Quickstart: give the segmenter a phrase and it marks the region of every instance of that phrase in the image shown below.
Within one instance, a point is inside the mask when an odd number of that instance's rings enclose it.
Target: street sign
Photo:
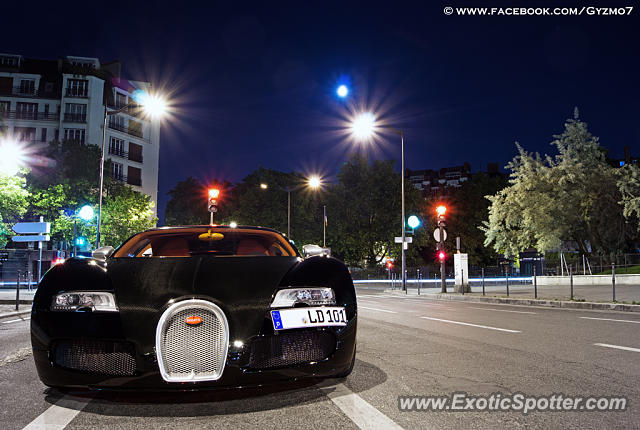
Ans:
[[[405,236],[405,242],[408,243],[412,243],[412,237],[409,237]],[[395,243],[402,243],[402,237],[395,237]]]
[[[433,235],[434,238],[436,242],[440,242],[440,233],[438,228],[434,230]],[[446,241],[447,237],[447,233],[446,230],[443,229],[443,241]]]
[[[51,240],[49,235],[29,235],[27,236],[13,236],[12,240],[15,242],[36,242],[47,241]]]
[[[46,234],[50,233],[50,222],[22,222],[20,223],[16,223],[12,228],[15,233],[20,234]]]

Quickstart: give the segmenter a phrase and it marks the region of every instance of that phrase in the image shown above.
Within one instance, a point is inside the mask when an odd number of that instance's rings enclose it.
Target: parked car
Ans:
[[[52,267],[43,278],[34,299],[31,322],[32,349],[38,374],[44,384],[54,387],[185,389],[243,386],[308,377],[346,377],[352,370],[355,358],[357,307],[353,282],[345,265],[334,258],[319,256],[303,259],[293,243],[277,231],[259,227],[186,226],[151,229],[133,236],[117,249],[103,248],[94,253],[94,258],[72,258]]]

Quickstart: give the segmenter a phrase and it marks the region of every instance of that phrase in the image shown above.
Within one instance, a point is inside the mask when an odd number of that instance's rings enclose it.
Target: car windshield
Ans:
[[[184,228],[153,230],[141,233],[133,237],[123,244],[114,254],[114,258],[141,257],[187,257],[199,255],[234,256],[297,256],[298,254],[294,247],[281,235],[273,231],[252,229],[213,227],[195,227],[193,228]]]

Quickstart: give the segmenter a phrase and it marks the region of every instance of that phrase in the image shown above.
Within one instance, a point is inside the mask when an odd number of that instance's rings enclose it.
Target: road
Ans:
[[[307,428],[312,429],[391,428],[422,429],[445,428],[638,428],[640,424],[640,315],[629,313],[567,310],[457,302],[439,302],[420,297],[404,297],[363,290],[359,295],[358,355],[354,371],[346,380],[312,381],[262,389],[201,393],[163,394],[122,394],[87,392],[62,393],[48,389],[38,381],[29,351],[29,320],[5,320],[0,322],[0,406],[3,429],[18,429],[53,420],[62,428],[158,429],[165,428]],[[455,412],[399,411],[398,395],[449,395],[455,392],[480,394],[521,392],[526,395],[538,396],[559,393],[579,396],[624,396],[630,400],[625,412],[533,412],[525,415],[519,412]]]

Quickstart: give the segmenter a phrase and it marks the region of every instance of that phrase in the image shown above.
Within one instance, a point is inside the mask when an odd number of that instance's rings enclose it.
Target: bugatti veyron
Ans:
[[[117,249],[102,248],[91,258],[71,258],[51,268],[44,276],[34,298],[31,321],[32,349],[39,378],[48,386],[132,389],[190,389],[247,386],[308,377],[344,377],[351,372],[355,358],[357,307],[352,279],[345,265],[336,259],[325,256],[302,258],[295,245],[279,232],[259,227],[189,226],[151,229],[133,236]]]

